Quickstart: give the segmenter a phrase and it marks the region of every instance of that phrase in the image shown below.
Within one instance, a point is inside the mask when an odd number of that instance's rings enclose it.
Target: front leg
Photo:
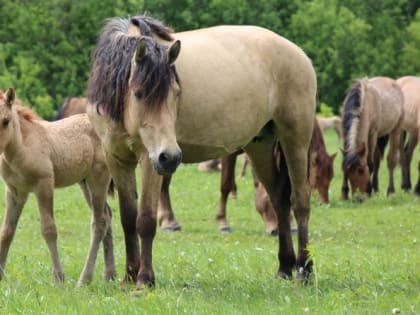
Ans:
[[[1,230],[0,235],[0,279],[2,279],[4,271],[8,253],[11,243],[15,234],[16,228],[23,208],[29,194],[25,192],[20,192],[13,188],[7,187],[6,192],[6,209]]]
[[[155,172],[150,162],[147,152],[145,152],[140,155],[140,162],[142,170],[141,174],[142,180],[142,188],[140,205],[136,223],[137,232],[140,238],[140,269],[137,276],[136,289],[138,290],[142,290],[144,286],[153,286],[155,283],[155,279],[152,262],[152,248],[157,226],[157,210],[162,182],[162,177]]]
[[[341,199],[344,200],[348,200],[349,189],[348,184],[348,179],[346,175],[344,169],[343,172],[343,179],[341,191]]]

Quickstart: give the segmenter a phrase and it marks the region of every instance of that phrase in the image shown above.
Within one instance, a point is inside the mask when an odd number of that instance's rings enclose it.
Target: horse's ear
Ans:
[[[169,47],[168,52],[168,63],[171,65],[175,62],[180,52],[181,47],[181,43],[180,40],[177,40]]]
[[[143,37],[138,40],[136,49],[135,60],[137,62],[141,61],[142,58],[146,56],[147,52],[147,50],[146,39]]]
[[[339,149],[343,156],[344,156],[345,152],[343,148],[339,148]]]
[[[6,104],[10,107],[12,106],[15,100],[15,92],[14,88],[9,88],[6,92]]]
[[[335,158],[337,154],[337,152],[335,153],[331,155],[330,154],[330,159],[333,161]]]

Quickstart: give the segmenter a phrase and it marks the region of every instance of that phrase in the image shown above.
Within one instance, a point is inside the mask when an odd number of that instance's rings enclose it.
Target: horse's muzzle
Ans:
[[[180,151],[172,152],[166,151],[164,151],[159,154],[157,160],[152,161],[153,166],[156,172],[160,175],[169,175],[175,172],[175,171],[181,162],[182,158],[182,152]]]

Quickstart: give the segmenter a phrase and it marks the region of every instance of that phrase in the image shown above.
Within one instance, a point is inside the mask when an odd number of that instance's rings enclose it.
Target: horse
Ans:
[[[411,190],[411,185],[410,166],[414,150],[418,142],[420,130],[420,77],[408,76],[397,79],[397,84],[401,87],[404,97],[404,117],[403,128],[404,132],[409,134],[409,138],[406,144],[402,140],[401,144],[400,153],[401,158],[400,160],[402,175],[402,181],[401,188],[405,191]],[[415,194],[420,195],[420,175],[414,189]],[[420,162],[418,168],[420,171]]]
[[[277,275],[291,279],[296,268],[296,279],[306,281],[312,270],[312,264],[308,250],[308,228],[310,205],[310,190],[307,178],[308,152],[316,106],[316,75],[310,60],[298,46],[271,31],[255,26],[221,26],[175,33],[159,21],[147,16],[137,16],[130,18],[114,18],[107,21],[100,34],[92,56],[92,66],[87,86],[88,107],[87,113],[104,146],[108,165],[118,193],[121,219],[125,238],[126,261],[124,282],[135,281],[137,293],[156,282],[152,261],[152,247],[157,225],[157,210],[163,175],[174,173],[180,163],[194,163],[225,156],[242,148],[249,156],[256,174],[266,188],[279,219],[279,266]],[[277,175],[272,148],[276,141],[280,142],[285,158],[285,171]],[[298,253],[295,257],[289,220],[281,220],[289,217],[292,206],[298,223]],[[141,167],[141,190],[138,211],[137,206],[135,170],[139,163]]]
[[[77,114],[85,113],[88,102],[86,97],[67,97],[61,106],[57,110],[55,115],[52,119],[52,121],[55,121]]]
[[[113,280],[116,275],[113,251],[113,246],[111,222],[111,210],[106,201],[106,194],[110,178],[100,140],[96,135],[86,114],[73,116],[58,122],[48,122],[43,120],[27,107],[15,104],[15,92],[14,88],[9,88],[6,93],[0,93],[0,122],[2,127],[0,131],[0,173],[6,183],[6,206],[4,218],[0,234],[0,279],[3,275],[9,249],[14,236],[19,219],[29,194],[33,191],[37,200],[41,218],[41,230],[51,255],[54,279],[60,282],[64,281],[64,274],[60,261],[57,245],[57,231],[53,214],[53,195],[55,187],[64,187],[78,183],[89,206],[92,210],[92,226],[90,246],[83,270],[79,280],[79,285],[89,283],[92,279],[98,249],[101,241],[104,247],[105,267],[104,276],[106,280]]]
[[[343,137],[342,125],[342,121],[340,117],[336,116],[328,117],[317,116],[316,118],[318,122],[322,132],[327,129],[334,129],[337,134],[339,141],[341,141]]]
[[[347,95],[343,103],[343,117],[344,147],[342,169],[344,174],[342,188],[342,199],[348,199],[349,190],[347,181],[350,181],[353,198],[358,191],[360,202],[364,199],[366,193],[370,194],[372,190],[372,176],[375,165],[375,158],[379,151],[377,147],[378,141],[384,142],[388,136],[390,146],[387,158],[387,163],[389,174],[387,193],[389,195],[395,192],[393,174],[394,169],[398,162],[399,156],[400,135],[403,121],[403,95],[401,89],[395,81],[386,77],[375,77],[356,80]]]

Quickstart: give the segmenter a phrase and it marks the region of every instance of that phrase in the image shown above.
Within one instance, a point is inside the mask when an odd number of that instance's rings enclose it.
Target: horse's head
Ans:
[[[13,116],[13,105],[15,102],[15,91],[13,88],[9,88],[5,93],[0,92],[0,154],[4,152],[6,146],[9,142],[13,134],[13,128],[12,124]]]
[[[345,176],[349,179],[351,187],[353,197],[355,197],[356,193],[359,193],[359,200],[363,201],[369,185],[370,179],[370,175],[367,160],[366,151],[366,147],[364,143],[360,145],[360,146],[356,153],[351,155],[347,155],[348,162],[344,164],[344,169],[343,169]]]
[[[174,65],[180,51],[180,42],[176,41],[168,48],[150,37],[145,36],[138,39],[136,50],[132,58],[129,85],[124,115],[124,123],[127,130],[132,136],[139,136],[143,145],[147,150],[152,164],[157,173],[161,175],[173,173],[181,161],[182,154],[176,140],[175,126],[178,110],[178,100],[180,92],[179,80]]]
[[[315,189],[319,192],[322,203],[329,203],[329,194],[328,192],[331,181],[334,175],[333,164],[334,160],[337,154],[335,153],[331,155],[325,154],[321,154],[314,152],[311,156],[310,161],[309,180],[311,189]]]

